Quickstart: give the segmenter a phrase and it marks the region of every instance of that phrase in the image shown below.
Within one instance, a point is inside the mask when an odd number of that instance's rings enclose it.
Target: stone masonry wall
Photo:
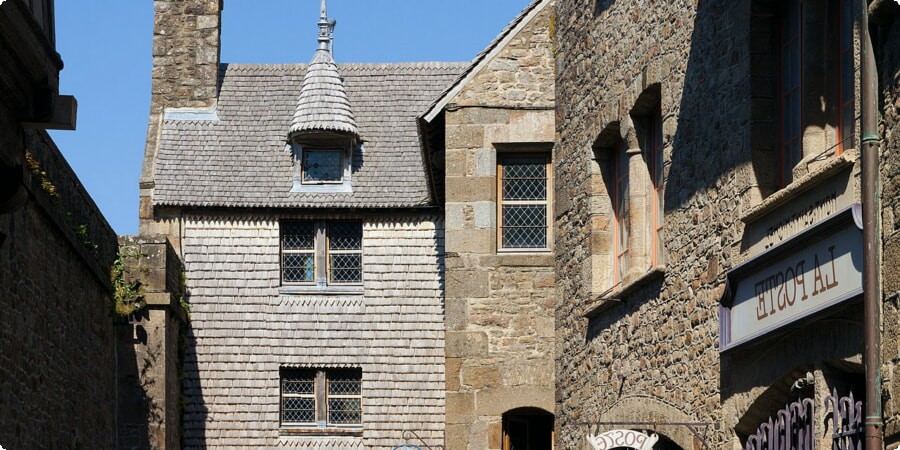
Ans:
[[[552,18],[554,14],[553,1],[546,7],[523,29],[481,70],[474,77],[451,102],[461,106],[473,106],[484,105],[518,107],[553,107],[555,99],[553,85],[554,79],[552,38],[551,34]]]
[[[451,106],[446,113],[446,202],[447,264],[446,300],[447,354],[447,416],[446,445],[448,449],[500,449],[502,444],[502,414],[516,408],[532,406],[553,413],[554,287],[555,279],[552,251],[521,254],[498,252],[497,206],[497,153],[504,151],[551,151],[554,134],[554,86],[550,29],[554,8],[552,2],[546,2],[539,13],[517,33],[507,45],[474,76],[450,102]]]
[[[702,422],[710,425],[696,429],[711,448],[723,448],[730,434],[719,426],[722,420],[719,386],[718,303],[724,291],[724,272],[733,265],[731,248],[740,238],[741,187],[738,176],[748,167],[749,139],[741,125],[749,108],[743,88],[747,83],[749,50],[747,45],[749,2],[656,3],[652,9],[630,2],[560,0],[557,10],[557,113],[556,182],[558,309],[557,411],[559,448],[586,449],[585,434],[630,426],[591,425],[600,422]],[[603,131],[630,121],[629,112],[653,85],[659,85],[665,164],[664,196],[666,265],[662,275],[615,288],[608,280],[598,288],[592,280],[597,270],[613,271],[610,257],[597,268],[591,260],[592,248],[611,246],[611,208],[608,202],[598,205],[590,192],[604,192],[604,183],[593,170],[594,146]],[[686,449],[699,448],[701,440],[684,427],[660,425],[652,429]],[[615,297],[622,302],[588,320],[586,316],[606,289],[626,293]]]
[[[139,212],[142,234],[178,234],[169,232],[178,228],[174,226],[170,229],[165,224],[152,221],[153,213],[151,200],[158,139],[164,108],[186,108],[207,109],[215,107],[218,91],[218,79],[220,55],[221,15],[224,0],[154,0],[154,29],[152,51],[153,61],[150,116],[140,186],[140,208]]]
[[[557,10],[557,209],[558,330],[557,403],[559,448],[586,449],[585,435],[629,425],[611,426],[609,422],[653,422],[655,431],[684,449],[740,447],[742,438],[789,400],[791,383],[810,372],[815,380],[812,394],[819,406],[830,388],[857,389],[861,347],[860,303],[851,301],[841,310],[810,324],[792,326],[785,337],[719,354],[719,301],[724,297],[726,272],[758,251],[748,216],[753,210],[766,217],[797,212],[789,198],[839,179],[844,181],[842,202],[857,201],[858,168],[853,151],[840,158],[826,155],[821,166],[803,164],[802,180],[782,191],[771,193],[772,149],[768,142],[774,121],[768,81],[773,78],[766,26],[759,17],[772,16],[764,1],[665,3],[648,9],[630,2],[560,0]],[[615,286],[611,282],[614,214],[610,203],[606,143],[610,135],[632,144],[631,113],[651,91],[661,105],[664,153],[664,220],[665,266]],[[696,434],[671,422],[701,422]],[[830,164],[842,167],[839,177],[819,169]],[[815,46],[822,42],[812,35],[803,46]],[[630,189],[646,188],[639,176]],[[829,130],[827,123],[813,134],[820,137]],[[805,149],[816,154],[826,148]]]
[[[184,361],[184,448],[238,447],[242,448],[389,449],[406,442],[402,432],[412,430],[432,446],[444,441],[444,340],[442,299],[443,247],[442,224],[430,217],[374,218],[364,220],[363,249],[364,295],[280,294],[279,218],[188,216],[185,223],[184,255],[191,324]],[[362,369],[362,417],[364,423],[362,437],[317,435],[283,437],[280,429],[279,368],[287,365],[317,368],[356,367]]]
[[[35,131],[25,131],[25,145],[32,158],[26,180],[30,198],[25,207],[14,213],[0,216],[0,232],[8,236],[0,247],[0,446],[7,448],[82,448],[113,449],[115,441],[115,354],[108,271],[117,247],[114,233],[46,133]]]
[[[892,445],[900,441],[900,348],[900,138],[900,62],[900,23],[897,16],[897,8],[893,8],[893,21],[880,26],[874,42],[879,71],[882,123],[881,129],[882,146],[881,168],[882,230],[884,242],[882,262],[884,308],[882,320],[884,332],[882,355],[887,403],[885,404],[886,442]]]

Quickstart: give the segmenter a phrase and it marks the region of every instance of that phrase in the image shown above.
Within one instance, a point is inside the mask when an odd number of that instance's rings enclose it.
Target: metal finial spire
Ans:
[[[329,20],[327,16],[327,9],[326,0],[321,0],[321,9],[320,20],[318,24],[319,30],[319,34],[318,41],[320,50],[325,50],[331,52],[333,41],[333,34],[336,23],[336,20]]]

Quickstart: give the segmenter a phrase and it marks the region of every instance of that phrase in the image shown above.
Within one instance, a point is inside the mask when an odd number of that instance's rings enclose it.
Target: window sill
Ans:
[[[307,428],[280,428],[280,437],[357,437],[361,437],[363,433],[362,428],[354,428],[350,429],[346,428],[324,428],[311,427]]]
[[[518,252],[498,251],[496,256],[498,265],[512,267],[535,267],[554,266],[555,262],[555,255],[548,249],[543,251]]]
[[[604,311],[614,306],[625,303],[621,298],[649,284],[654,281],[662,278],[665,274],[666,270],[665,266],[656,266],[651,268],[646,272],[642,274],[616,286],[592,299],[588,305],[588,309],[584,316],[589,319],[594,318]]]
[[[348,286],[333,286],[335,285],[325,286],[312,285],[304,286],[299,285],[295,286],[281,286],[279,289],[279,295],[360,295],[364,294],[364,286],[360,285]]]
[[[771,195],[753,207],[739,219],[746,224],[752,222],[779,208],[792,199],[830,178],[834,174],[854,165],[858,158],[858,153],[854,150],[848,150],[838,156],[832,157],[821,166],[812,171]]]

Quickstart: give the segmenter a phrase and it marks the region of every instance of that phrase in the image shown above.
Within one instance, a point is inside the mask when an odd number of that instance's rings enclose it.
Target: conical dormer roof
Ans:
[[[319,46],[307,70],[300,92],[300,96],[293,118],[289,134],[290,138],[302,134],[325,132],[340,133],[358,137],[358,128],[344,84],[332,55],[333,32],[336,22],[327,18],[325,0],[322,0],[321,17],[319,24]]]

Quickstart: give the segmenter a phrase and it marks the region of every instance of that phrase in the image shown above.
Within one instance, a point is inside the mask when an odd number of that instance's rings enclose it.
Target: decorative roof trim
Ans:
[[[524,9],[498,36],[475,58],[470,66],[436,99],[425,113],[421,116],[425,121],[430,122],[443,110],[452,99],[456,97],[469,82],[474,78],[477,73],[500,53],[518,33],[528,25],[546,6],[550,4],[551,0],[535,0]]]
[[[208,121],[217,122],[219,119],[216,107],[199,109],[197,108],[166,108],[164,111],[164,121]]]

